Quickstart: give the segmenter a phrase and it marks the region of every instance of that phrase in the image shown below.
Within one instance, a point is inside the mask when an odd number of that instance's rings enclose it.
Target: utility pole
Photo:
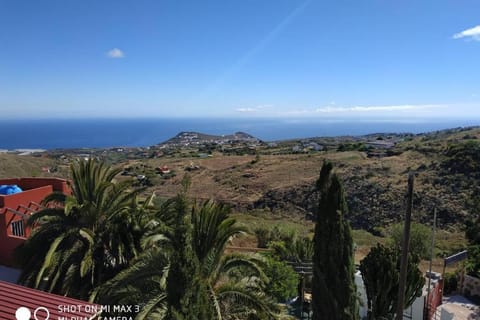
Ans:
[[[405,292],[408,261],[409,246],[410,240],[410,236],[411,218],[413,203],[414,174],[414,173],[410,171],[408,178],[408,185],[407,206],[406,215],[404,225],[403,240],[402,251],[401,264],[399,284],[398,297],[396,309],[396,320],[402,320],[403,318]]]
[[[437,213],[437,209],[438,208],[434,207],[434,214],[433,223],[432,238],[430,254],[429,269],[429,273],[427,289],[427,302],[426,306],[427,310],[427,315],[431,314],[430,313],[431,306],[430,301],[431,286],[432,268],[432,264],[434,252],[435,241],[436,223]]]
[[[434,252],[435,241],[436,225],[437,210],[435,206],[434,211],[434,215],[433,226],[432,237],[430,254],[429,269],[429,270],[430,276],[432,272],[432,263]],[[427,288],[429,294],[430,292],[431,276],[428,279],[428,284]]]

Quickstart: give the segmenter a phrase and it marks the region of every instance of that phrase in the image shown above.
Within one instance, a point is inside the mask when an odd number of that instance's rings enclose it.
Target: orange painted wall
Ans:
[[[51,185],[53,188],[53,190],[66,193],[70,193],[70,189],[67,183],[67,180],[63,179],[55,178],[11,178],[9,179],[0,179],[0,185],[6,184],[7,185],[15,184],[22,188],[23,190],[27,190],[37,188],[48,185]]]
[[[25,238],[12,235],[11,222],[22,220],[22,216],[10,212],[7,208],[15,210],[21,205],[28,206],[30,202],[41,203],[43,199],[54,191],[70,194],[71,192],[66,180],[53,178],[14,178],[12,179],[0,179],[0,185],[5,184],[15,184],[22,188],[23,192],[18,193],[11,195],[0,195],[0,265],[13,266],[13,252],[16,247],[25,241]],[[30,228],[25,228],[25,234],[27,238],[30,234]],[[24,213],[23,209],[19,209],[20,213]]]
[[[45,197],[53,192],[53,188],[51,185],[47,185],[34,189],[27,190],[22,192],[10,195],[0,195],[0,205],[3,204],[2,206],[14,209],[17,209],[18,205],[22,204],[23,205],[28,205],[30,201],[37,202],[35,203],[40,203]]]

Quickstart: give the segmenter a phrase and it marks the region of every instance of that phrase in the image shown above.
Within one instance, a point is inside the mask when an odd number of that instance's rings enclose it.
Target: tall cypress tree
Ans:
[[[320,194],[319,206],[316,215],[314,242],[312,298],[313,320],[355,320],[359,318],[357,295],[354,277],[353,242],[349,225],[345,218],[347,211],[343,188],[339,179],[333,171],[333,165],[329,162],[324,162],[317,183],[317,188]]]

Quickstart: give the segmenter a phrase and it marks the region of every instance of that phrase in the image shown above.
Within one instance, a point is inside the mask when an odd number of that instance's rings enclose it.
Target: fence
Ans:
[[[425,308],[426,306],[425,318],[426,320],[430,320],[434,319],[436,308],[442,304],[443,290],[443,279],[439,279],[436,283],[435,281],[433,288],[429,291],[431,292],[426,296]]]

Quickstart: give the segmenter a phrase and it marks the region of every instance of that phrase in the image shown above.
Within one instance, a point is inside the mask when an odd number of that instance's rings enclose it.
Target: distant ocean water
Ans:
[[[302,119],[298,120],[288,119],[242,119],[84,119],[68,120],[62,119],[40,120],[0,120],[0,149],[14,149],[29,148],[33,149],[78,148],[86,147],[97,148],[104,147],[151,146],[162,142],[174,136],[181,131],[195,131],[210,134],[222,135],[241,131],[246,132],[265,141],[324,136],[359,135],[382,132],[395,133],[405,132],[418,133],[463,126],[480,125],[480,121],[468,120],[436,121],[371,121]]]

